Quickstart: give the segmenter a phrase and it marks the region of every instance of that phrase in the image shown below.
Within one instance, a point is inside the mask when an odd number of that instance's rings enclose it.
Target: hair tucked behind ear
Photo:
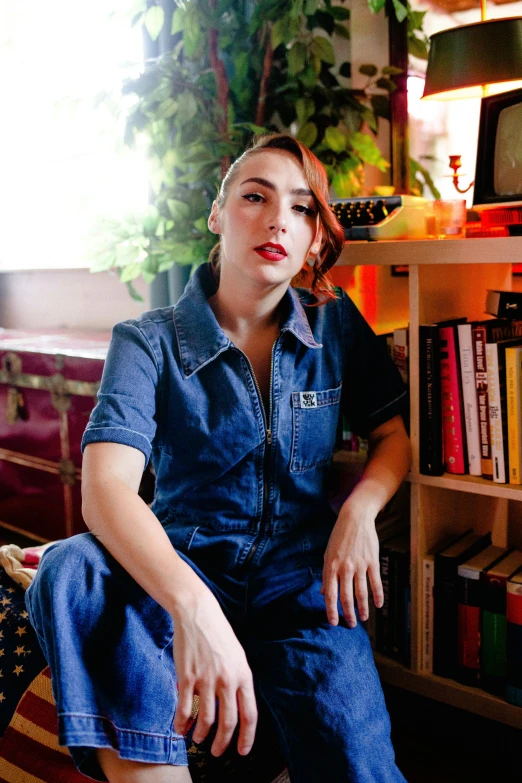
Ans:
[[[238,174],[242,163],[248,158],[263,151],[273,149],[283,150],[294,156],[300,164],[314,199],[323,233],[323,244],[314,264],[311,289],[318,299],[317,304],[322,304],[328,299],[336,297],[333,285],[328,275],[328,271],[337,261],[344,244],[344,232],[328,203],[329,197],[327,176],[324,167],[311,150],[292,136],[285,134],[268,134],[255,138],[252,146],[248,149],[232,164],[223,180],[216,200],[219,208],[224,206],[232,183]],[[219,280],[220,243],[218,242],[209,254],[209,260],[217,282]],[[292,279],[292,285],[301,285],[307,276],[305,270]]]

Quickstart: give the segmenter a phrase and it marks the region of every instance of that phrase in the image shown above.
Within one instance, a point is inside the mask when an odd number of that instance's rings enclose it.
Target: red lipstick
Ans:
[[[272,242],[268,242],[253,249],[260,255],[260,256],[268,260],[274,261],[278,261],[287,256],[286,250],[282,245],[273,243]]]

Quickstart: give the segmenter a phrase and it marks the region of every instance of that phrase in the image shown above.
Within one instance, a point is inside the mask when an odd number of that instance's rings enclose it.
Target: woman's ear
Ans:
[[[216,201],[214,201],[212,205],[211,212],[208,221],[208,227],[211,232],[215,234],[220,234],[221,230],[219,222],[219,209]]]
[[[309,254],[316,256],[320,251],[323,245],[324,236],[324,232],[322,226],[318,225],[315,237],[309,250]]]

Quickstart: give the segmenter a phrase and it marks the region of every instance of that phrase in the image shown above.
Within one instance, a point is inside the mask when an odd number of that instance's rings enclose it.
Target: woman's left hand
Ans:
[[[383,591],[380,573],[379,554],[379,542],[375,527],[375,515],[352,510],[345,502],[333,529],[324,555],[323,578],[321,591],[325,597],[327,616],[331,625],[335,626],[339,623],[338,608],[339,597],[344,616],[349,628],[357,625],[354,603],[355,597],[361,621],[368,619],[368,601],[367,574],[370,583],[375,605],[380,608],[383,603]]]

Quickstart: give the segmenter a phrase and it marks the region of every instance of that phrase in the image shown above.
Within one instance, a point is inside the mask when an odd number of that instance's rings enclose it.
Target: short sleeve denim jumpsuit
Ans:
[[[157,486],[152,508],[177,551],[213,592],[245,650],[254,678],[258,705],[269,713],[293,783],[398,783],[405,780],[395,763],[389,719],[367,634],[360,622],[351,630],[341,616],[337,627],[328,624],[321,588],[323,554],[336,518],[327,501],[326,485],[342,409],[356,432],[363,436],[405,409],[406,391],[394,363],[348,296],[337,288],[337,298],[317,307],[306,307],[315,300],[307,290],[290,288],[283,299],[280,333],[273,347],[269,405],[264,406],[250,362],[221,329],[207,301],[216,288],[208,263],[197,268],[178,303],[115,325],[98,399],[85,432],[83,444],[112,441],[136,448],[153,461]],[[28,611],[51,669],[59,720],[59,736],[84,774],[104,781],[93,748],[112,747],[125,759],[176,765],[188,764],[184,738],[173,731],[177,689],[173,657],[173,624],[171,616],[151,598],[89,532],[55,544],[47,550],[27,595]]]

